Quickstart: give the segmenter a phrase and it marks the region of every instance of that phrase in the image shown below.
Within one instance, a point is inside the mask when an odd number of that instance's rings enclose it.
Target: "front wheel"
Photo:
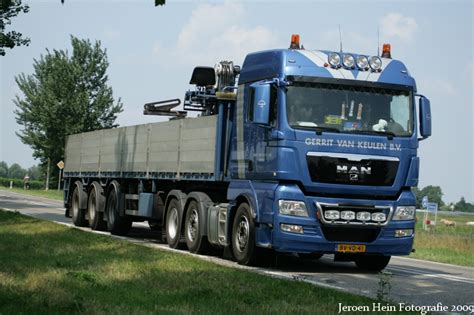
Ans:
[[[374,271],[380,271],[384,269],[388,264],[391,258],[391,256],[374,255],[366,255],[364,256],[360,256],[355,258],[355,263],[357,267],[363,270]]]
[[[251,215],[250,206],[243,202],[238,208],[233,222],[232,237],[232,248],[235,259],[239,264],[246,265],[251,265],[255,264],[256,260],[255,232],[253,219]]]

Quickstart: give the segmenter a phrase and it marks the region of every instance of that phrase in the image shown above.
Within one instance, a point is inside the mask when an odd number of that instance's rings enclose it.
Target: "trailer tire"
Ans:
[[[120,210],[119,189],[119,185],[118,183],[112,184],[107,196],[106,207],[107,227],[111,234],[116,235],[126,235],[130,230],[132,223],[131,219],[121,216],[120,215]]]
[[[391,256],[376,255],[362,255],[355,258],[355,263],[358,268],[363,270],[372,271],[380,271],[384,269],[388,264],[391,258]]]
[[[184,228],[184,233],[188,250],[192,253],[203,253],[209,249],[210,245],[206,237],[202,234],[201,230],[202,230],[201,224],[204,224],[206,218],[204,218],[201,211],[199,211],[198,203],[194,199],[188,203],[186,212]]]
[[[103,191],[102,187],[96,182],[94,182],[91,187],[89,194],[87,211],[89,220],[89,225],[92,230],[104,230],[108,227],[104,219],[105,197],[102,195]]]
[[[182,247],[180,246],[181,230],[181,216],[182,212],[180,207],[181,206],[177,199],[173,198],[168,204],[166,215],[165,227],[166,233],[166,239],[168,244],[170,248],[176,249]]]
[[[237,262],[242,265],[254,265],[256,262],[256,253],[257,251],[255,241],[255,227],[251,212],[250,206],[246,203],[243,203],[239,205],[234,218],[232,229],[232,248],[234,257]]]
[[[72,221],[75,226],[87,226],[87,221],[85,218],[85,210],[80,208],[81,203],[80,200],[81,189],[79,185],[75,185],[72,196],[71,201],[71,211]]]

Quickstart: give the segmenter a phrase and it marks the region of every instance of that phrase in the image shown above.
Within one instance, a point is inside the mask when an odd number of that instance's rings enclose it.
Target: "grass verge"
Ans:
[[[409,256],[414,258],[446,263],[465,266],[474,267],[474,261],[473,257],[474,249],[474,226],[469,226],[465,223],[469,221],[474,221],[474,216],[470,215],[438,215],[438,219],[437,226],[429,226],[429,230],[423,230],[423,214],[419,214],[416,229],[415,243],[414,246],[417,251]],[[446,226],[439,222],[442,218],[451,221],[456,222],[455,226]],[[435,218],[431,214],[430,219]]]
[[[56,190],[47,190],[49,191],[41,190],[25,190],[21,188],[14,188],[10,189],[6,187],[0,187],[0,190],[10,191],[13,192],[28,195],[42,197],[57,200],[63,200],[64,192],[63,190],[58,191]]]
[[[0,314],[34,313],[39,314],[89,313],[94,314],[111,313],[115,314],[170,313],[178,314],[207,313],[245,314],[250,313],[337,314],[340,301],[344,305],[372,305],[374,300],[329,289],[316,287],[305,283],[276,279],[244,271],[216,265],[193,257],[155,250],[105,236],[93,234],[13,213],[0,211],[0,290]]]

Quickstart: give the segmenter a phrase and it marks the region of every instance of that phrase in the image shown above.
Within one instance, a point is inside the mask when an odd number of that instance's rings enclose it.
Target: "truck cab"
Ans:
[[[402,62],[391,58],[389,45],[385,45],[382,57],[344,52],[318,51],[299,49],[299,43],[292,43],[292,48],[257,52],[246,56],[239,78],[232,133],[232,145],[228,176],[230,181],[228,200],[234,200],[244,191],[251,204],[256,227],[255,240],[257,246],[271,248],[277,251],[304,254],[335,254],[337,259],[354,260],[359,267],[371,269],[383,269],[392,255],[407,255],[412,251],[415,223],[415,197],[410,188],[418,184],[419,160],[417,153],[419,141],[431,135],[430,103],[425,97],[417,94],[415,81]],[[417,102],[419,111],[419,123],[417,119]]]

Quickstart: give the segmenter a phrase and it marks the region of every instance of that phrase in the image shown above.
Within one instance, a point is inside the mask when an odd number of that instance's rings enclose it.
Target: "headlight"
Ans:
[[[382,65],[382,60],[377,56],[372,56],[371,58],[370,56],[369,63],[370,67],[374,70],[378,70],[381,69]]]
[[[348,54],[344,54],[343,57],[343,65],[348,68],[352,68],[354,66],[355,62],[354,57],[352,55]]]
[[[363,211],[364,212],[358,212],[357,215],[357,220],[362,221],[367,221],[371,220],[371,213]]]
[[[371,217],[372,221],[378,222],[382,222],[386,221],[386,217],[385,213],[379,212],[375,213],[372,213]]]
[[[360,56],[357,57],[356,61],[358,68],[364,70],[368,70],[369,64],[368,58],[365,56],[360,55]]]
[[[412,220],[415,218],[416,208],[417,207],[411,206],[401,206],[397,207],[395,212],[393,216],[393,220]]]
[[[335,210],[328,210],[324,212],[324,215],[325,219],[332,220],[338,220],[340,218],[340,214],[339,211]]]
[[[342,211],[340,217],[342,218],[340,219],[347,220],[354,220],[355,218],[355,212],[351,211]]]
[[[328,55],[328,61],[330,65],[334,67],[338,67],[339,66],[341,62],[341,58],[339,54],[334,52]]]
[[[307,210],[305,203],[301,201],[283,200],[279,200],[279,212],[282,214],[286,215],[299,216],[308,217],[308,213]]]

